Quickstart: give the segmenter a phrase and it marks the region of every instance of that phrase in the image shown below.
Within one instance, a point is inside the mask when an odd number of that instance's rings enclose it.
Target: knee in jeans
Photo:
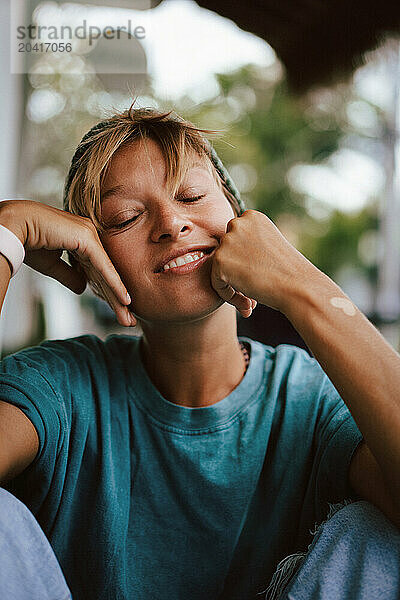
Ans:
[[[370,548],[374,547],[387,548],[392,552],[400,553],[400,532],[396,526],[387,518],[381,510],[371,503],[365,500],[362,500],[346,504],[340,507],[339,505],[330,505],[330,514],[325,522],[323,522],[318,529],[318,534],[323,535],[327,533],[338,540],[347,541],[350,543],[350,547],[354,544],[360,548]]]
[[[319,526],[315,524],[314,530],[309,532],[313,535],[313,540],[305,552],[301,552],[288,556],[279,563],[268,587],[260,593],[265,594],[262,600],[279,600],[283,595],[314,548],[322,540],[322,547],[324,547],[325,559],[335,552],[335,548],[343,548],[343,557],[351,555],[358,556],[369,554],[372,558],[383,554],[386,558],[386,565],[389,569],[389,564],[399,565],[400,559],[400,532],[376,506],[364,500],[354,502],[347,499],[340,503],[329,505],[329,510],[326,518]]]
[[[382,526],[396,528],[389,519],[385,516],[381,510],[371,503],[365,500],[361,500],[355,502],[347,503],[340,505],[330,505],[330,510],[325,522],[335,523],[346,527],[346,529],[353,527],[358,528],[360,521],[363,526],[368,526],[372,528],[381,528]]]

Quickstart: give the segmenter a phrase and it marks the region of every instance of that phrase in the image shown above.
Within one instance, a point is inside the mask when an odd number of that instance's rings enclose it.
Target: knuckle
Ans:
[[[97,233],[96,228],[94,224],[89,217],[80,217],[82,226],[87,232],[91,234],[95,234]]]
[[[228,230],[232,229],[233,228],[237,227],[238,223],[238,221],[239,217],[235,217],[229,221],[228,224]]]
[[[96,229],[92,222],[90,220],[87,222],[82,223],[81,235],[86,244],[92,245],[94,243],[92,242],[97,242],[98,238]]]
[[[253,209],[248,209],[244,214],[247,218],[253,221],[254,221],[259,218],[260,214],[262,214],[258,211]]]
[[[223,263],[223,260],[220,249],[219,248],[216,252],[215,250],[213,261],[213,265],[219,269],[220,269]]]

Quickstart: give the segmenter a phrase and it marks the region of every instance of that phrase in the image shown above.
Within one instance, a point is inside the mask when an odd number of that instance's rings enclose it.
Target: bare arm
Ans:
[[[16,407],[4,401],[0,401],[0,486],[6,481],[15,477],[27,468],[36,457],[39,447],[39,439],[35,428],[23,411]]]
[[[395,525],[400,526],[400,356],[386,341],[379,332],[333,281],[311,265],[304,273],[301,284],[295,289],[287,303],[286,315],[303,338],[347,405],[365,440],[353,457],[349,474],[351,486],[361,496],[377,505]]]

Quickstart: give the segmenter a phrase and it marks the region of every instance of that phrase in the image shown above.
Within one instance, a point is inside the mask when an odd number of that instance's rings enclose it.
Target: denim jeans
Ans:
[[[57,559],[46,537],[35,518],[26,506],[6,490],[0,488],[0,598],[6,600],[71,600],[72,597]]]
[[[356,502],[346,502],[331,506],[327,519],[312,533],[314,537],[306,552],[291,555],[280,562],[268,588],[262,593],[261,600],[376,600],[400,600],[400,531],[380,510],[370,503],[364,500]]]
[[[376,600],[398,600],[400,596],[400,532],[376,507],[364,500],[350,504],[332,505],[327,520],[316,529],[313,540],[306,552],[289,556],[280,562],[268,588],[258,596],[261,600]],[[7,600],[71,600],[72,597],[57,559],[48,541],[36,520],[26,506],[4,489],[0,488],[0,598]]]

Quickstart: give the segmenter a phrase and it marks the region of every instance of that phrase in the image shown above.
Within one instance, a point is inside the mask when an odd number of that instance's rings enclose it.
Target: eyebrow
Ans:
[[[101,203],[103,203],[106,199],[115,194],[123,192],[127,190],[126,186],[122,184],[120,184],[109,189],[105,192],[101,194]]]
[[[101,203],[103,203],[110,197],[116,194],[130,191],[128,187],[123,184],[119,184],[109,189],[101,194]],[[190,168],[200,168],[207,171],[208,170],[206,166],[203,161],[199,160],[191,164]]]

